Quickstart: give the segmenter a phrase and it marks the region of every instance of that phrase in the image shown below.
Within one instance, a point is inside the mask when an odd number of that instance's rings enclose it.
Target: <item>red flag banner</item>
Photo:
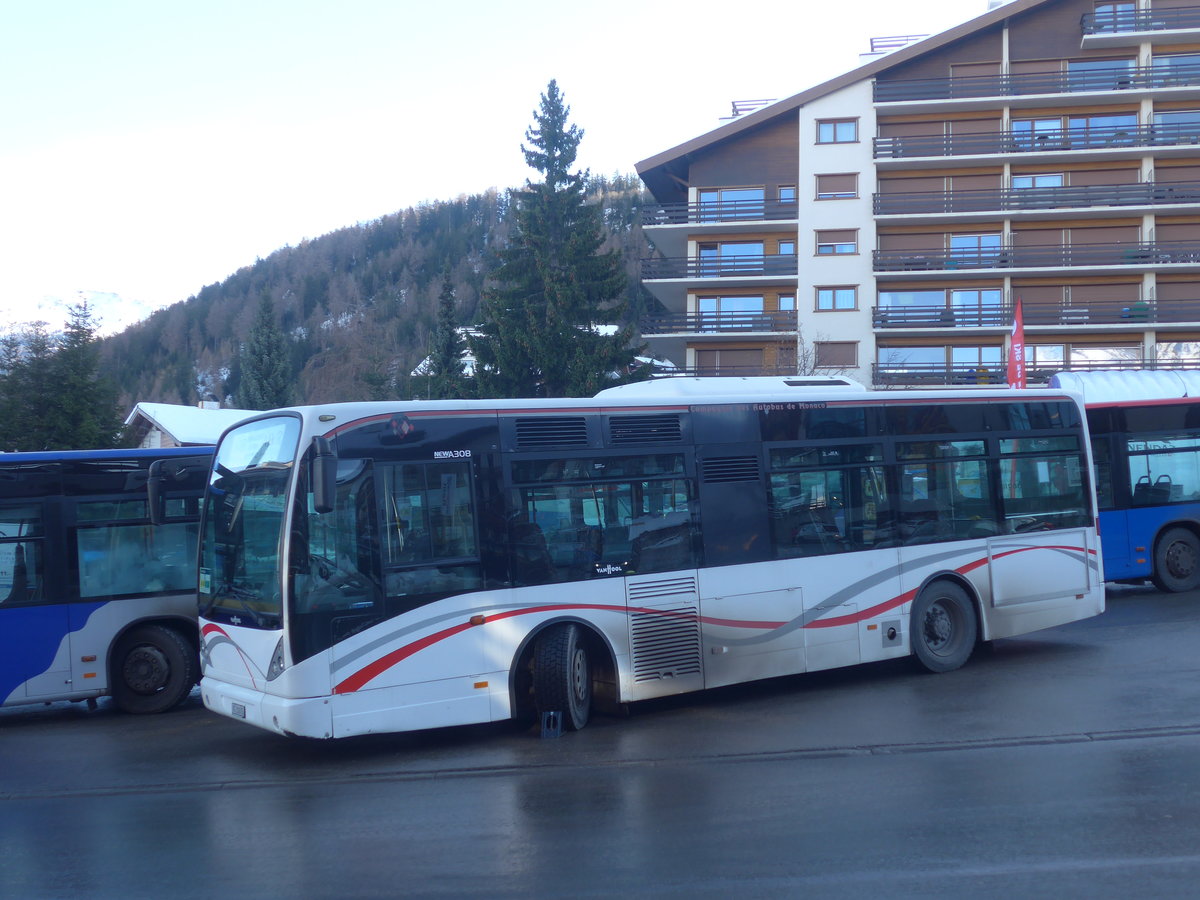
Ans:
[[[1027,387],[1026,378],[1025,342],[1024,334],[1022,304],[1021,299],[1017,298],[1015,305],[1007,368],[1007,382],[1010,387],[1023,388]]]

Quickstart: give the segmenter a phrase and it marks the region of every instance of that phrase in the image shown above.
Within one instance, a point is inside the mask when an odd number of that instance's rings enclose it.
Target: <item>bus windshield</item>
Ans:
[[[252,421],[227,432],[218,448],[205,501],[199,579],[199,606],[201,615],[212,620],[265,629],[282,628],[282,583],[280,573],[280,553],[289,485],[294,466],[300,428],[300,419],[282,416]]]

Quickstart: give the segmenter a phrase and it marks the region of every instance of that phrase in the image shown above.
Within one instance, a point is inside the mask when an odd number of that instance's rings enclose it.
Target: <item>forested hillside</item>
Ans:
[[[476,323],[480,299],[509,231],[509,194],[491,192],[413,208],[280,250],[117,335],[101,343],[102,371],[116,383],[125,409],[139,400],[191,404],[200,399],[215,399],[236,406],[239,381],[238,358],[264,294],[271,299],[278,323],[290,342],[298,403],[412,396],[407,374],[428,354],[445,270],[448,266],[461,326]],[[648,252],[639,222],[639,210],[648,197],[636,176],[590,177],[588,194],[603,207],[608,247],[622,252],[630,278],[624,320],[635,320],[656,302],[640,286],[637,261]]]

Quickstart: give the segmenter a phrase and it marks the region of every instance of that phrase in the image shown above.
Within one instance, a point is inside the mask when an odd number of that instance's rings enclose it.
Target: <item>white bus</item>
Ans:
[[[594,399],[345,403],[273,411],[226,431],[217,448],[202,517],[199,586],[203,701],[210,709],[279,733],[324,738],[550,716],[569,729],[583,728],[593,710],[722,685],[913,655],[925,668],[939,673],[961,667],[977,644],[1101,614],[1104,600],[1086,427],[1077,398],[1060,391],[876,392],[778,379],[671,379],[603,392]]]

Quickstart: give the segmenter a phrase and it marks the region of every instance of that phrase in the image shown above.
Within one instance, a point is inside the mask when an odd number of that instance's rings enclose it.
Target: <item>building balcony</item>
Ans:
[[[908,218],[919,215],[934,215],[1007,212],[1021,214],[1055,210],[1070,213],[1083,209],[1117,207],[1151,207],[1196,204],[1200,203],[1200,182],[1146,183],[933,192],[877,193],[873,195],[874,216],[902,216]]]
[[[873,252],[873,268],[875,272],[904,273],[956,272],[963,270],[993,270],[1006,271],[1068,268],[1106,270],[1116,267],[1152,268],[1167,267],[1200,266],[1200,241],[1176,241],[1172,242],[1137,242],[1015,247],[975,250],[877,250]]]
[[[1159,303],[1152,301],[1119,301],[1087,300],[1085,296],[1067,304],[1022,302],[1023,325],[1028,328],[1078,328],[1082,326],[1118,326],[1124,328],[1140,328],[1150,325],[1200,323],[1200,300]],[[873,327],[878,330],[908,329],[913,330],[938,330],[951,327],[965,327],[1008,330],[1013,324],[1013,307],[1011,303],[996,306],[971,308],[939,306],[873,307],[872,312]],[[1084,294],[1086,289],[1078,288],[1079,293]]]
[[[953,105],[992,105],[998,101],[1020,106],[1024,104],[1011,102],[1022,97],[1083,93],[1144,92],[1200,85],[1200,65],[1183,64],[1176,66],[1117,67],[1080,72],[1032,73],[949,77],[875,82],[872,90],[877,107],[898,104],[910,107],[933,101],[935,106],[943,106],[939,101],[986,101],[981,103],[946,104]]]
[[[797,330],[796,312],[732,312],[728,313],[685,313],[649,316],[643,318],[640,323],[640,329],[643,336],[682,335],[745,336],[749,334],[762,335],[795,334]]]
[[[725,225],[730,223],[784,221],[795,222],[798,216],[798,204],[794,201],[762,200],[742,201],[659,204],[641,209],[641,221],[644,228],[677,225]]]
[[[976,133],[879,137],[874,139],[874,158],[880,162],[968,156],[1017,155],[1030,158],[1046,155],[1052,158],[1066,152],[1078,154],[1108,156],[1114,152],[1152,148],[1189,147],[1200,144],[1200,123],[1172,124],[1062,128],[1034,133],[1009,131]]]
[[[1081,18],[1082,48],[1129,46],[1152,40],[1156,45],[1175,43],[1190,43],[1200,41],[1200,7],[1185,8],[1120,10],[1086,13]]]
[[[987,386],[1004,386],[1006,382],[1006,365],[943,364],[939,363],[873,363],[872,368],[872,384],[878,386],[930,387],[978,385]],[[1156,363],[1152,359],[1132,358],[1119,359],[1060,362],[1044,365],[1033,363],[1027,364],[1026,377],[1028,385],[1045,385],[1055,373],[1066,371],[1082,372],[1106,370],[1171,369],[1200,369],[1200,359],[1173,359]]]
[[[738,280],[770,278],[795,278],[798,273],[797,257],[793,255],[750,255],[719,258],[677,257],[645,258],[641,261],[643,281],[673,280],[710,279]]]
[[[668,370],[660,370],[653,373],[653,377],[698,376],[710,377],[714,376],[735,377],[777,376],[797,375],[797,369],[796,364],[788,365],[740,366],[703,366],[679,367]]]

